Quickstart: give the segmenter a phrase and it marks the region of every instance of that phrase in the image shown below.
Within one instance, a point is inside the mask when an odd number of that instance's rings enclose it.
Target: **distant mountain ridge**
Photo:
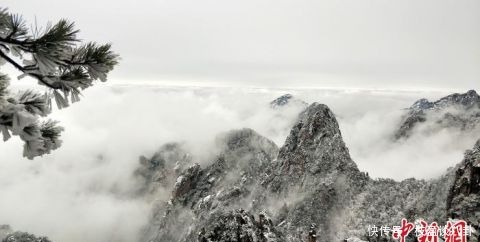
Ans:
[[[427,99],[421,99],[415,102],[410,108],[410,110],[417,111],[431,109],[439,109],[444,108],[449,106],[458,105],[468,109],[476,107],[480,107],[480,97],[475,90],[470,90],[465,93],[461,94],[457,93],[452,94],[430,103]]]
[[[471,130],[477,127],[480,123],[480,97],[475,90],[469,90],[468,92],[461,94],[457,93],[449,95],[433,102],[431,102],[424,98],[417,101],[410,107],[407,109],[407,113],[403,117],[399,128],[395,134],[395,139],[407,138],[412,134],[413,130],[423,123],[427,123],[431,124],[430,130],[435,131],[436,129],[447,128],[456,128],[462,130]]]

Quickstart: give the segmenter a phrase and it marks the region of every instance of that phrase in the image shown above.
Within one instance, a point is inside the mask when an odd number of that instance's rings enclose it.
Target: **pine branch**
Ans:
[[[24,156],[30,159],[47,153],[61,146],[60,133],[64,130],[53,121],[42,122],[40,117],[46,117],[51,111],[51,103],[52,97],[56,101],[58,108],[68,107],[70,101],[74,102],[78,101],[82,90],[92,86],[95,80],[106,81],[107,75],[118,62],[119,56],[112,51],[110,44],[100,45],[92,42],[78,46],[76,44],[81,41],[76,37],[79,31],[74,27],[74,23],[63,19],[52,25],[48,25],[43,32],[35,28],[30,35],[22,16],[9,14],[6,9],[0,8],[0,64],[7,63],[13,66],[25,76],[29,76],[37,80],[39,84],[51,88],[51,94],[40,94],[28,90],[15,97],[9,96],[7,89],[9,83],[6,76],[0,74],[0,133],[6,141],[13,135],[19,136],[24,142]]]
[[[45,78],[45,77],[39,74],[33,73],[28,72],[28,69],[26,69],[21,65],[16,62],[7,55],[2,51],[0,49],[0,57],[1,57],[5,60],[11,64],[17,69],[28,75],[29,75],[35,78],[43,84],[53,89],[60,89],[60,88],[53,85],[44,80]]]
[[[10,31],[6,38],[7,40],[10,39],[14,38],[17,39],[25,38],[25,37],[28,33],[28,32],[25,26],[25,22],[23,20],[20,15],[11,15],[9,19]]]

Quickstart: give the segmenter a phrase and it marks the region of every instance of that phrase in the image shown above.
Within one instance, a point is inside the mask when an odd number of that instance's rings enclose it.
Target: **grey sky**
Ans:
[[[114,43],[114,49],[122,55],[122,62],[111,75],[110,81],[145,82],[204,85],[235,85],[281,87],[333,87],[394,88],[446,88],[459,89],[480,88],[480,0],[331,0],[327,1],[287,0],[160,0],[114,1],[88,0],[76,1],[54,0],[31,1],[21,0],[2,0],[2,6],[8,7],[11,12],[23,14],[31,23],[36,19],[42,25],[49,21],[55,21],[62,17],[75,21],[83,39]]]

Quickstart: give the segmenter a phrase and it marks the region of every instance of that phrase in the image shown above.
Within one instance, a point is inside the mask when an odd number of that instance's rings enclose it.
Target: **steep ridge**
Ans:
[[[417,128],[422,124],[428,124],[425,128],[427,132],[434,132],[444,128],[454,128],[462,130],[471,130],[478,127],[480,123],[480,97],[473,89],[467,92],[462,94],[457,93],[449,95],[433,102],[431,102],[426,99],[421,99],[415,102],[404,116],[398,129],[395,134],[395,139],[407,138],[412,134],[413,129]]]

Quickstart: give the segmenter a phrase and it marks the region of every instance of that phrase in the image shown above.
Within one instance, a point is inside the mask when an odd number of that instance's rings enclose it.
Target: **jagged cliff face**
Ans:
[[[429,132],[435,132],[443,128],[452,128],[469,131],[478,127],[480,123],[480,96],[473,90],[471,90],[463,94],[456,93],[442,98],[434,102],[430,102],[426,99],[421,99],[416,102],[408,109],[408,113],[404,116],[399,129],[395,132],[395,139],[405,138],[409,137],[415,128],[419,128],[423,124],[424,131]]]

